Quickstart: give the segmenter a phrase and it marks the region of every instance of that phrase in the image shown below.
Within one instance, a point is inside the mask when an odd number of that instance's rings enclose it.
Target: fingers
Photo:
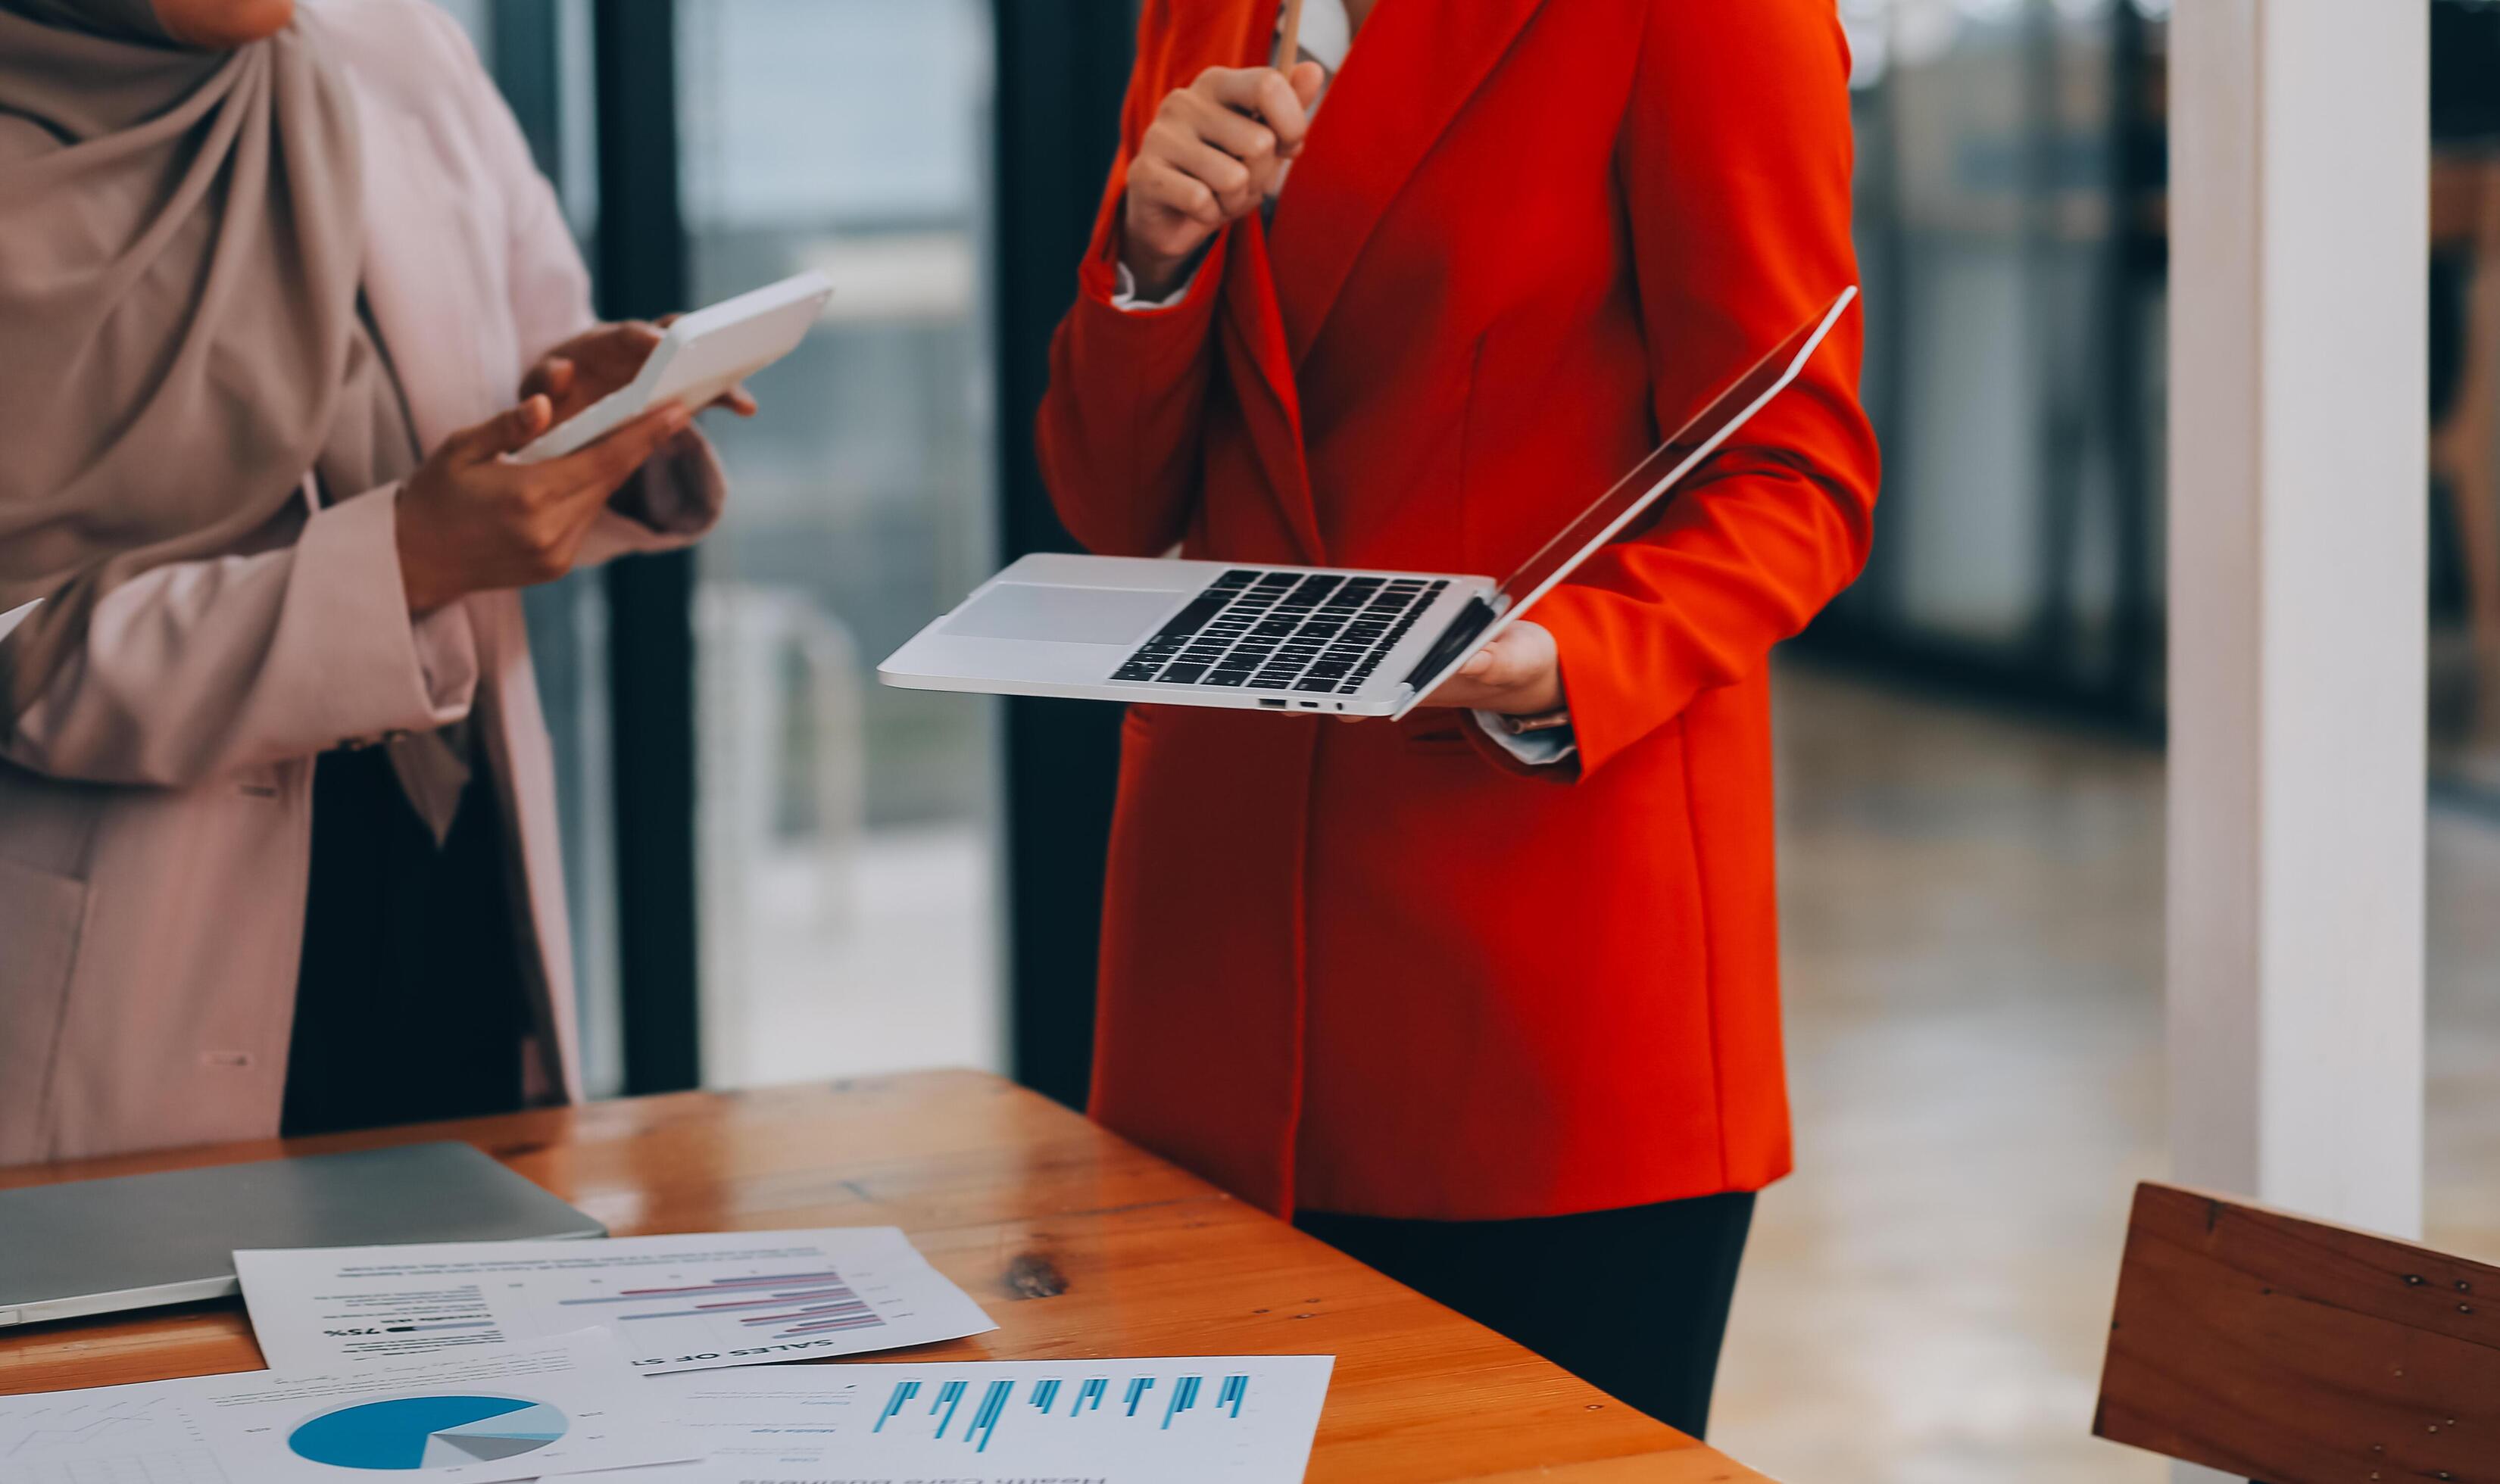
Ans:
[[[606,326],[586,342],[576,347],[588,362],[591,373],[603,383],[626,381],[644,362],[663,339],[663,329],[647,321],[629,320]]]
[[[1253,110],[1276,136],[1280,152],[1288,159],[1299,153],[1309,129],[1309,106],[1293,81],[1274,69],[1259,69]],[[1296,74],[1300,75],[1306,65],[1315,75],[1319,70],[1316,63],[1297,65]],[[1316,86],[1310,96],[1316,97]]]
[[[1188,89],[1207,101],[1237,113],[1255,115],[1274,134],[1280,155],[1289,159],[1298,151],[1309,128],[1309,106],[1295,81],[1273,68],[1228,69],[1210,68]],[[1294,69],[1298,79],[1309,68],[1310,98],[1317,98],[1317,79],[1322,75],[1316,63],[1306,63]]]
[[[1159,156],[1141,156],[1132,168],[1128,185],[1133,200],[1146,208],[1171,213],[1211,230],[1223,225],[1227,217],[1212,188]]]
[[[570,391],[576,377],[577,368],[567,356],[551,354],[533,367],[521,384],[521,392],[524,397],[543,394],[551,399],[560,399]]]
[[[1218,105],[1195,93],[1184,91],[1173,94],[1168,120],[1194,132],[1199,139],[1250,167],[1255,172],[1266,169],[1277,157],[1280,144],[1274,131],[1258,119]]]
[[[1464,708],[1487,707],[1497,709],[1511,688],[1491,673],[1497,662],[1488,649],[1473,656],[1427,697],[1427,704]]]
[[[1126,212],[1130,245],[1123,254],[1141,283],[1197,250],[1213,232],[1260,205],[1283,161],[1298,152],[1308,126],[1308,100],[1316,97],[1321,74],[1314,64],[1306,77],[1299,67],[1292,78],[1271,68],[1208,68],[1191,85],[1166,95],[1128,173]]]
[[[735,386],[715,400],[710,405],[727,408],[741,418],[752,417],[758,410],[757,401],[741,386]]]
[[[1254,112],[1260,75],[1273,70],[1266,68],[1231,68],[1216,66],[1203,70],[1184,91],[1194,92],[1209,101],[1237,112]]]
[[[1542,683],[1553,663],[1552,646],[1542,630],[1525,621],[1506,629],[1461,666],[1456,675],[1491,691],[1511,691]]]
[[[1327,75],[1324,67],[1317,61],[1306,60],[1298,63],[1289,74],[1289,81],[1295,94],[1302,109],[1306,120],[1325,83]]]
[[[1484,706],[1502,694],[1504,689],[1495,672],[1499,661],[1497,641],[1473,653],[1425,699],[1427,705],[1464,708]]]
[[[444,442],[454,462],[462,464],[481,463],[522,448],[545,431],[553,419],[550,399],[543,393],[527,396],[520,403],[481,423],[454,433]]]
[[[594,490],[602,500],[616,490],[665,443],[690,425],[691,413],[680,404],[674,403],[642,413],[581,450],[542,466],[552,487],[586,496]]]
[[[1168,119],[1160,120],[1149,129],[1149,145],[1157,161],[1206,186],[1223,220],[1246,212],[1259,199],[1261,181],[1242,160],[1208,143],[1186,123]],[[1250,121],[1229,115],[1244,125]]]
[[[1554,709],[1563,701],[1558,655],[1550,632],[1534,623],[1523,622],[1509,628],[1472,655],[1427,698],[1427,704],[1530,714]]]

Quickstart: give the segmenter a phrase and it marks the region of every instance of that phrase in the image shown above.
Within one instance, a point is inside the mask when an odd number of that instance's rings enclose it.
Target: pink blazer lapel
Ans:
[[[369,99],[361,109],[366,223],[364,288],[372,315],[405,396],[421,448],[430,449],[448,435],[488,415],[501,404],[480,405],[479,349],[474,323],[478,307],[463,301],[480,285],[503,282],[493,264],[477,260],[475,212],[456,196],[430,151],[413,146],[408,132],[423,125]]]

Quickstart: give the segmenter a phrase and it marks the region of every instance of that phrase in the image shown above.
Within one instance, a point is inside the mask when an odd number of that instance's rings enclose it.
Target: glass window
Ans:
[[[2160,210],[2162,32],[2155,0],[1842,0],[1840,14],[1852,44],[1859,152],[1857,220],[1869,326],[1863,388],[1884,447],[1887,480],[1867,579],[1842,597],[1833,617],[1859,646],[2093,702],[2129,716],[2157,714],[2161,339],[2165,217]]]
[[[606,645],[608,612],[599,573],[590,570],[523,592],[534,668],[554,761],[585,1085],[591,1096],[615,1096],[623,1086]],[[436,0],[463,28],[504,93],[564,203],[576,238],[586,238],[595,221],[595,169],[591,90],[591,19],[588,0]]]
[[[700,550],[698,715],[705,1081],[730,1086],[936,1063],[997,1067],[1003,1058],[993,702],[877,687],[874,662],[985,576],[992,560],[993,441],[984,304],[990,45],[987,8],[976,0],[686,0],[678,14],[682,191],[692,247],[693,303],[707,303],[809,268],[838,286],[824,320],[799,350],[755,382],[765,414],[751,423],[707,419],[735,478],[728,517]]]
[[[2440,0],[2431,11],[2429,347],[2431,514],[2431,711],[2434,776],[2443,790],[2454,791],[2487,812],[2500,806],[2500,92],[2491,82],[2500,62],[2500,5],[2482,0]]]

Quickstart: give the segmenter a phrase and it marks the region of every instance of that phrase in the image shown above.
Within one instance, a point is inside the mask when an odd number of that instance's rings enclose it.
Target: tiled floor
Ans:
[[[1800,1173],[1764,1195],[1732,1325],[1712,1438],[1757,1468],[1798,1484],[2149,1484],[2166,1476],[2159,1461],[2089,1437],[2090,1411],[2129,1187],[2164,1166],[2160,1029],[2162,764],[2149,748],[1903,696],[1815,671],[1791,670],[1781,692],[1785,944]],[[2459,1251],[2500,1259],[2500,827],[2443,813],[2431,822],[2431,1241]]]

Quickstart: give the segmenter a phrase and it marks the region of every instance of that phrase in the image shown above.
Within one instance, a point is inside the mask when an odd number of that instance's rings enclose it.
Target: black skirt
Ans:
[[[525,1011],[518,934],[498,803],[485,768],[474,769],[447,838],[440,848],[406,796],[383,749],[325,753],[316,760],[309,901],[284,1096],[282,1132],[294,1136],[509,1112],[522,1106]]]

